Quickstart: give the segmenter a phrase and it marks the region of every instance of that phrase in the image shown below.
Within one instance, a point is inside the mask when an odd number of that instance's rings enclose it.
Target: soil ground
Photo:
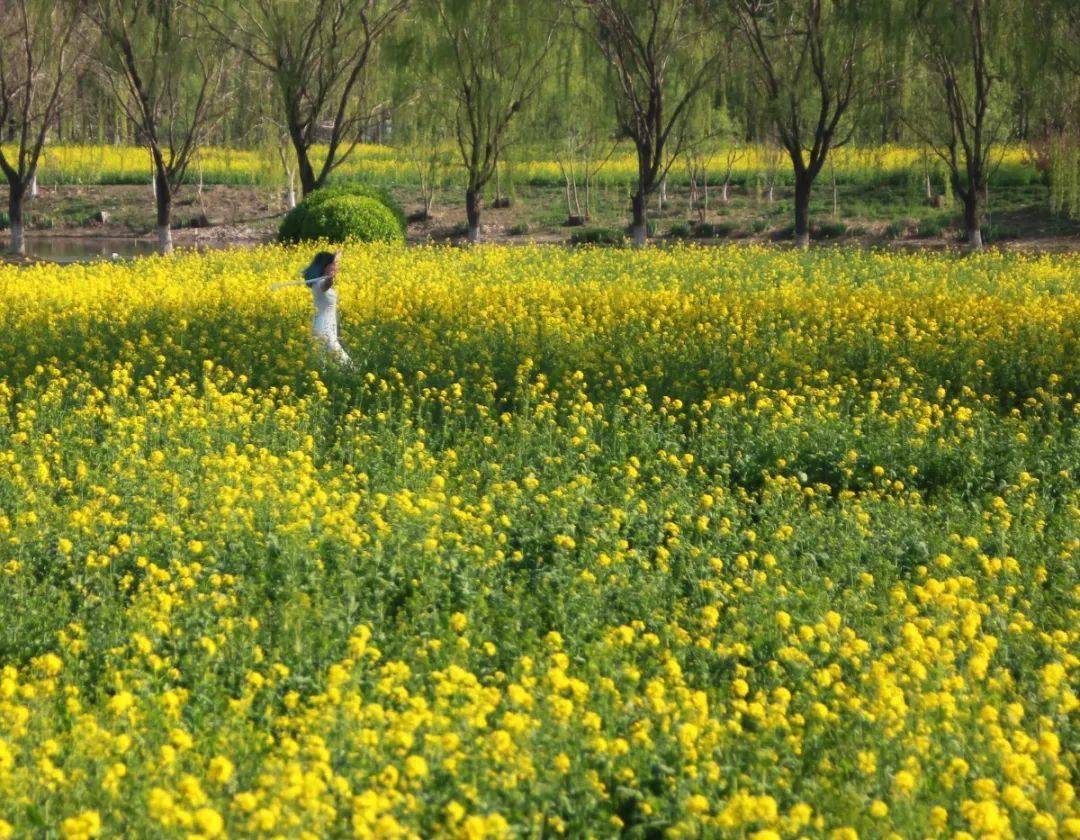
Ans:
[[[863,246],[939,249],[958,246],[958,210],[952,207],[934,208],[925,199],[901,194],[887,187],[837,188],[835,211],[830,185],[817,185],[812,214],[816,241]],[[777,188],[773,200],[733,187],[725,203],[718,188],[711,189],[707,212],[701,199],[691,209],[688,188],[669,189],[666,202],[655,196],[649,206],[654,238],[664,241],[687,238],[702,242],[781,242],[790,236],[792,214],[791,191]],[[31,236],[153,237],[153,198],[147,186],[43,186],[29,207],[28,232]],[[286,207],[282,192],[268,188],[214,185],[202,189],[182,188],[174,205],[174,241],[180,246],[257,242],[272,239]],[[584,227],[567,225],[568,209],[564,189],[552,186],[523,186],[515,188],[510,207],[483,209],[481,235],[483,241],[565,243],[583,229],[602,227],[621,234],[627,220],[628,198],[623,187],[597,188],[591,197],[591,214]],[[1080,250],[1080,223],[1049,212],[1043,185],[1003,188],[991,196],[987,231],[989,244],[1008,249],[1041,250]],[[462,196],[448,190],[438,194],[430,219],[409,224],[408,240],[416,243],[460,240],[466,227]],[[407,211],[417,216],[422,204],[417,190],[396,187],[393,191]],[[0,249],[7,244],[0,231]]]

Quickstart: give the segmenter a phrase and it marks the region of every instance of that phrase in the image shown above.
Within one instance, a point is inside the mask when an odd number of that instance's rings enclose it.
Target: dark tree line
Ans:
[[[913,142],[933,151],[946,166],[971,247],[978,248],[989,180],[1003,142],[1029,141],[1079,171],[1080,17],[1072,0],[458,0],[0,0],[0,168],[7,181],[12,250],[22,252],[25,209],[45,144],[53,142],[133,142],[146,146],[153,176],[156,219],[163,248],[168,249],[172,197],[201,145],[276,145],[305,195],[325,184],[361,141],[377,139],[405,146],[425,184],[449,147],[461,161],[470,240],[479,238],[482,198],[516,142],[548,148],[566,172],[568,213],[588,216],[588,185],[618,142],[633,146],[639,174],[626,200],[635,242],[647,240],[649,197],[663,194],[666,175],[676,163],[698,173],[709,142],[774,144],[788,158],[794,182],[794,227],[797,244],[809,244],[811,193],[833,150],[844,143]],[[1080,185],[1056,199],[1076,205]],[[585,210],[577,191],[579,169],[584,178]]]

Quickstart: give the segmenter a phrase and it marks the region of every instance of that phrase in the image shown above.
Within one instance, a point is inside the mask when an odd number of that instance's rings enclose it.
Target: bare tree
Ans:
[[[634,143],[637,161],[637,180],[631,199],[633,240],[639,246],[647,241],[647,202],[679,156],[685,134],[675,129],[686,119],[689,105],[711,79],[724,42],[708,29],[696,0],[571,0],[580,14],[577,24],[587,31],[608,63],[620,132]]]
[[[447,56],[445,80],[456,102],[454,126],[455,136],[466,174],[466,210],[469,242],[478,242],[482,191],[495,174],[508,142],[508,130],[514,117],[536,92],[543,79],[541,70],[553,40],[557,22],[538,18],[533,4],[511,0],[432,0],[444,35],[443,46]]]
[[[981,227],[989,177],[994,167],[991,152],[1005,140],[1005,121],[997,118],[994,106],[994,86],[998,75],[993,55],[995,20],[1002,11],[993,0],[920,0],[915,11],[916,28],[925,66],[932,81],[930,90],[937,100],[930,108],[919,109],[917,118],[908,120],[911,127],[946,165],[954,192],[961,200],[966,241],[973,251],[983,246]]]
[[[858,15],[859,0],[732,0],[731,6],[752,55],[759,91],[768,109],[769,120],[793,166],[795,186],[795,237],[798,247],[809,246],[809,205],[813,183],[823,167],[830,149],[847,141],[851,135],[839,139],[838,131],[857,94],[862,72],[861,56],[870,38]]]
[[[285,125],[296,155],[302,193],[306,195],[324,185],[331,172],[345,161],[362,139],[363,131],[370,125],[372,109],[364,79],[378,42],[407,7],[410,0],[249,0],[237,4],[220,0],[187,0],[228,43],[270,74],[279,91]],[[325,156],[317,163],[312,151],[325,129],[326,135]]]
[[[84,4],[75,0],[56,2],[49,0],[0,0],[0,126],[11,127],[11,149],[0,148],[0,168],[7,180],[9,189],[8,208],[12,254],[25,256],[25,197],[36,177],[47,134],[61,106],[65,90],[70,90],[77,71],[82,65],[84,54],[80,40]]]
[[[220,111],[218,98],[223,62],[221,49],[211,40],[201,19],[176,0],[92,0],[88,12],[102,35],[103,56],[100,66],[119,102],[149,150],[153,168],[158,243],[163,254],[172,252],[171,218],[173,198],[184,177],[204,135]]]
[[[740,143],[738,139],[733,137],[725,147],[723,155],[724,161],[724,178],[722,188],[722,199],[726,204],[729,200],[729,194],[731,179],[736,165],[744,158],[748,156],[748,149]]]
[[[453,158],[453,152],[446,147],[444,139],[446,126],[438,113],[434,111],[426,111],[427,119],[417,122],[407,133],[407,138],[404,145],[404,151],[417,176],[422,202],[421,219],[426,220],[431,218],[435,197]]]
[[[566,127],[566,136],[556,149],[556,160],[564,181],[564,196],[567,204],[568,224],[582,224],[590,220],[592,185],[596,178],[612,157],[618,146],[618,140],[603,135],[593,127],[586,124],[580,123]],[[584,208],[579,187],[580,182],[584,188]]]

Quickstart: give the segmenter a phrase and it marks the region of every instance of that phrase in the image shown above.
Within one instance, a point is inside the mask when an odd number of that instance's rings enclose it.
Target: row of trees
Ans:
[[[937,153],[948,169],[971,246],[979,247],[983,204],[997,149],[1008,139],[1045,135],[1075,158],[1080,14],[1073,0],[307,0],[0,0],[0,166],[8,182],[12,249],[23,250],[24,204],[49,139],[134,139],[146,146],[152,166],[161,249],[170,250],[171,201],[201,143],[273,141],[304,195],[323,186],[360,141],[378,131],[410,147],[422,176],[450,143],[463,164],[469,238],[479,238],[481,199],[512,142],[556,142],[568,167],[580,162],[586,183],[617,142],[632,143],[639,173],[629,201],[634,241],[646,241],[648,204],[678,160],[689,162],[710,139],[769,139],[783,149],[793,170],[795,239],[808,245],[810,196],[832,150],[842,143],[916,139]]]

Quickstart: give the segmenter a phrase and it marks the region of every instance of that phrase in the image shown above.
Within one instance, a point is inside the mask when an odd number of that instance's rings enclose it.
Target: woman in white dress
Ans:
[[[340,261],[341,251],[333,253],[321,251],[315,255],[310,265],[302,271],[303,282],[312,292],[315,311],[312,326],[312,334],[317,344],[340,364],[346,365],[352,363],[349,355],[340,343],[338,329],[337,292],[333,287]]]

